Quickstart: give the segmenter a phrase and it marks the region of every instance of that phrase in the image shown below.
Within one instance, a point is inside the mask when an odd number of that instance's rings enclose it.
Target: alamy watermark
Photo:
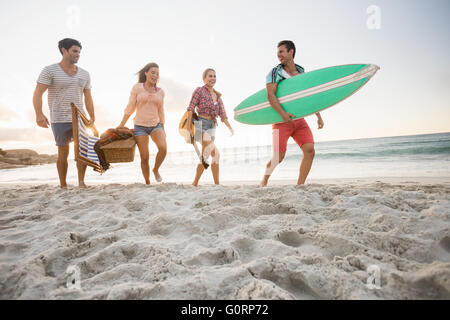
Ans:
[[[368,16],[366,24],[368,29],[371,30],[377,30],[381,29],[381,10],[379,6],[375,5],[371,5],[367,8],[366,13],[370,15]]]
[[[68,289],[75,290],[81,290],[81,278],[80,274],[81,274],[79,267],[75,265],[72,265],[67,268],[66,272],[67,278],[66,285]]]
[[[66,8],[66,12],[68,16],[66,21],[66,25],[68,29],[73,30],[79,29],[81,25],[81,10],[79,6],[76,5],[72,5]]]
[[[368,289],[373,290],[373,289],[377,289],[377,290],[381,289],[381,270],[379,266],[377,265],[371,265],[367,268],[367,272],[369,275],[366,285]]]

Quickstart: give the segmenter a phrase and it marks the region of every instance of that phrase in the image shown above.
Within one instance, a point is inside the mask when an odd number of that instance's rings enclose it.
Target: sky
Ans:
[[[231,137],[225,125],[219,122],[216,143],[220,148],[271,144],[271,126],[249,126],[233,121],[233,109],[248,96],[265,87],[265,77],[271,69],[279,63],[276,54],[278,41],[288,39],[294,41],[297,48],[295,61],[308,71],[342,64],[371,63],[380,66],[378,73],[356,94],[321,113],[326,126],[318,131],[316,116],[306,117],[316,141],[325,141],[446,132],[450,131],[450,0],[335,0],[219,1],[215,0],[177,1],[130,1],[0,0],[0,149],[26,148],[45,153],[57,153],[51,130],[37,127],[32,101],[36,80],[44,66],[59,62],[61,57],[56,44],[63,38],[70,37],[79,40],[83,47],[78,65],[90,72],[96,116],[96,124],[100,132],[119,125],[133,84],[137,82],[136,72],[148,62],[158,62],[161,78],[159,86],[165,90],[166,130],[169,151],[191,150],[178,133],[178,123],[189,102],[194,88],[203,85],[202,71],[210,66],[217,71],[216,89],[222,93],[226,111],[236,134]],[[43,100],[43,111],[49,116],[46,94]],[[133,126],[131,117],[127,126]]]

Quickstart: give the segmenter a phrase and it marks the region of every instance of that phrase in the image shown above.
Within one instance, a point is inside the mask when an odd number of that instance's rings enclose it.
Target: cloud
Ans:
[[[7,142],[30,142],[30,144],[35,143],[40,143],[44,141],[50,141],[54,138],[50,129],[38,128],[0,128],[0,143]]]
[[[164,90],[165,94],[165,103],[164,107],[166,112],[178,112],[186,110],[190,101],[192,94],[195,88],[190,87],[173,80],[161,77],[159,85]]]
[[[95,104],[95,126],[98,128],[113,128],[119,125],[122,115],[119,117],[117,116],[117,112],[111,112],[110,110],[107,106]]]
[[[165,112],[182,112],[186,110],[191,98],[194,88],[170,79],[162,77],[158,86],[164,89],[165,95],[164,106]],[[112,128],[118,126],[123,116],[123,112],[125,107],[121,108],[116,108],[117,103],[114,101],[109,102],[105,100],[98,102],[94,98],[96,126],[99,130],[103,130],[107,128]],[[123,88],[126,92],[126,96],[128,99],[129,92],[129,88]],[[130,119],[134,118],[135,114],[134,113]],[[127,124],[132,126],[132,121]],[[124,105],[128,102],[126,99]]]
[[[53,137],[51,129],[38,128],[35,124],[35,115],[32,106],[20,113],[14,111],[0,103],[0,121],[5,123],[13,121],[19,125],[12,128],[0,127],[0,143],[4,145],[18,143],[25,144],[29,144],[31,148],[45,142],[53,142]],[[188,86],[167,78],[162,78],[159,85],[165,92],[165,103],[164,107],[166,112],[181,112],[185,111],[190,101],[192,93],[194,89]],[[107,128],[113,128],[117,126],[122,118],[123,112],[112,111],[110,107],[106,104],[95,104],[96,126],[99,130],[103,130]],[[48,118],[48,107],[44,111]],[[26,127],[33,124],[34,127]]]
[[[5,106],[1,104],[0,105],[0,121],[8,121],[18,119],[20,119],[19,115],[15,112],[11,110]]]

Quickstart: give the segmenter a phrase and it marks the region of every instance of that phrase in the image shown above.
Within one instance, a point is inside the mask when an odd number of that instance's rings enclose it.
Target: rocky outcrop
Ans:
[[[32,150],[26,149],[4,150],[0,149],[0,169],[18,168],[33,165],[39,165],[53,163],[57,162],[57,155],[38,154],[37,152]]]

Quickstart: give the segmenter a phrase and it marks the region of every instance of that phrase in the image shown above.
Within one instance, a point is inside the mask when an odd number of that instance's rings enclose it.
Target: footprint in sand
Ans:
[[[124,207],[130,212],[136,212],[141,211],[145,208],[146,204],[144,202],[140,201],[133,201],[129,200],[124,203]]]
[[[185,264],[191,266],[205,266],[224,265],[232,263],[234,261],[239,259],[239,253],[230,247],[225,249],[214,249],[209,251],[205,251],[198,254],[190,259],[184,261]]]
[[[446,251],[450,253],[450,237],[448,236],[447,236],[442,239],[441,239],[439,243],[442,248],[446,250]]]
[[[304,244],[310,243],[312,241],[310,241],[306,238],[302,236],[297,232],[292,230],[286,230],[279,232],[277,236],[279,240],[279,241],[288,246],[295,247],[299,247]]]
[[[87,240],[87,236],[82,235],[81,233],[75,232],[70,232],[69,235],[69,240],[74,243],[82,243],[86,241]]]
[[[315,254],[319,254],[320,257],[327,258],[331,257],[330,251],[326,250],[315,244],[314,240],[308,236],[300,234],[298,231],[290,230],[283,230],[277,234],[278,240],[285,245],[290,247],[297,248],[297,254],[304,254],[308,255]],[[312,261],[321,261],[322,258],[318,259],[314,258],[307,258],[307,260]]]
[[[310,300],[324,298],[329,298],[322,295],[314,289],[314,282],[318,280],[311,279],[308,272],[300,269],[294,270],[282,263],[279,263],[275,261],[260,260],[255,262],[253,266],[249,271],[255,279],[263,279],[272,282],[276,287],[280,288],[285,292],[291,295],[297,299],[306,300]]]

